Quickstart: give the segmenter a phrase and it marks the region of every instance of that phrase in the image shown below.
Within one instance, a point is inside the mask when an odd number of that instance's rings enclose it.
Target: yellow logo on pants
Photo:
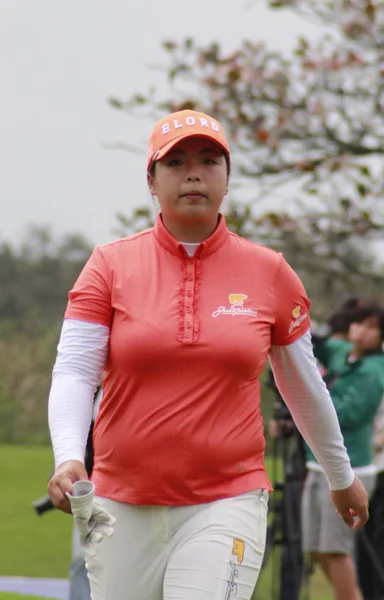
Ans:
[[[232,554],[238,557],[238,561],[241,565],[242,562],[244,557],[245,545],[243,541],[239,539],[234,539],[233,541],[233,545]]]

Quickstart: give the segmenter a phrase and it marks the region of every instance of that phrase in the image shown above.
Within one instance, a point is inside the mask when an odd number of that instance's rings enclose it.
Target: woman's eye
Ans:
[[[209,165],[216,164],[217,164],[217,161],[211,158],[208,158],[204,160],[205,165],[206,164],[211,164]]]
[[[177,166],[181,164],[182,164],[180,159],[173,159],[168,162],[168,166]]]

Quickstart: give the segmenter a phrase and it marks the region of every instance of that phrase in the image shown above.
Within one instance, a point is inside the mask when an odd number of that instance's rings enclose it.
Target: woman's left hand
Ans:
[[[361,481],[355,476],[353,483],[347,489],[335,491],[330,491],[330,495],[337,512],[348,526],[356,530],[363,526],[367,521],[369,516],[368,507],[368,495]]]

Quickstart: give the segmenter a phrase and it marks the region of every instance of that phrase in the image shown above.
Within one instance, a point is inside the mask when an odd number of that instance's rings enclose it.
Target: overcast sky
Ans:
[[[48,225],[57,236],[67,232],[81,232],[94,244],[114,240],[115,214],[150,202],[145,179],[145,143],[154,124],[149,121],[131,119],[107,106],[107,98],[113,94],[123,98],[137,92],[145,92],[153,81],[164,85],[162,77],[147,68],[150,64],[167,62],[159,44],[165,39],[180,40],[190,35],[201,43],[217,40],[228,50],[235,49],[243,39],[264,40],[272,47],[289,52],[300,34],[316,35],[317,30],[289,12],[268,11],[265,0],[196,0],[192,3],[170,0],[143,0],[133,3],[126,0],[0,0],[0,197],[1,201],[0,238],[17,242],[28,224]],[[106,150],[104,145],[117,141],[143,145],[143,155],[132,155],[122,151]]]

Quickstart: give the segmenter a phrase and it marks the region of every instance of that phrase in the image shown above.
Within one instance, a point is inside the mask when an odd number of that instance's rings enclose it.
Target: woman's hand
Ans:
[[[57,508],[66,513],[71,513],[71,510],[68,498],[66,496],[66,492],[72,492],[73,484],[77,481],[84,480],[88,480],[88,475],[84,465],[82,462],[75,460],[71,460],[63,463],[57,468],[48,485],[48,493],[53,503]]]
[[[367,522],[369,514],[368,511],[368,495],[363,485],[359,479],[356,476],[353,482],[347,489],[336,491],[331,491],[330,495],[337,512],[348,526],[356,530],[363,526]]]

